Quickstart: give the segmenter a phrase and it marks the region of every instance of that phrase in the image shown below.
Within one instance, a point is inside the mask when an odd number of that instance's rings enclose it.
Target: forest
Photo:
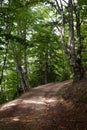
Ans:
[[[20,96],[20,94],[24,92],[29,91],[30,88],[49,83],[54,82],[64,81],[72,78],[75,83],[83,79],[85,73],[87,69],[87,12],[87,1],[85,0],[47,0],[0,0],[0,104],[5,102],[10,101]]]

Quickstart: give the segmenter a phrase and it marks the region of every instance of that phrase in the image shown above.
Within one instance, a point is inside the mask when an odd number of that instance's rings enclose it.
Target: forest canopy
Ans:
[[[72,78],[76,82],[82,79],[87,69],[87,12],[87,0],[77,0],[1,0],[0,3],[0,103],[2,103],[11,100],[20,95],[20,93],[29,90],[30,87],[34,87],[42,84],[46,84],[50,82],[53,82],[67,80]]]

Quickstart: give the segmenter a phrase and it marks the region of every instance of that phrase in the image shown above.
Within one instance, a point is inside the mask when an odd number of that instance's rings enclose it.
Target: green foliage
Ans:
[[[65,54],[62,48],[61,43],[61,37],[57,28],[61,29],[61,16],[57,16],[55,9],[55,5],[54,1],[36,0],[9,0],[7,3],[3,0],[0,10],[0,78],[2,77],[1,76],[4,60],[6,48],[6,45],[8,45],[8,52],[5,66],[3,70],[3,78],[0,89],[1,89],[0,94],[0,103],[6,102],[6,100],[12,100],[16,92],[21,84],[20,83],[20,78],[17,71],[16,59],[20,66],[23,70],[22,73],[26,75],[26,77],[28,77],[31,88],[41,84],[45,84],[46,77],[47,79],[47,83],[49,82],[53,82],[66,80],[71,78],[72,74],[70,68],[69,60]],[[87,2],[82,0],[78,0],[79,4],[81,8],[81,34],[83,46],[82,57],[83,63],[86,71],[87,69],[87,58],[86,52],[85,54],[87,48],[86,44],[87,38],[87,23],[86,19],[87,15],[86,6]],[[65,30],[66,28],[65,37],[65,43],[68,39],[68,23],[67,25],[68,17],[67,8],[68,7],[64,8],[65,14]],[[77,42],[76,36],[75,38],[75,43]],[[74,20],[76,20],[75,17]]]
[[[87,5],[87,0],[78,0],[79,5]]]

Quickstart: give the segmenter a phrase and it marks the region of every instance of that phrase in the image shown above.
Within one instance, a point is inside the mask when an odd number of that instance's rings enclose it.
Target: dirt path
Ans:
[[[57,100],[56,95],[57,91],[65,85],[70,83],[72,81],[64,81],[66,82],[56,83],[50,83],[46,85],[44,85],[31,89],[30,92],[24,94],[19,98],[15,100],[5,104],[1,106],[0,107],[0,130],[49,130],[44,127],[48,125],[53,122],[48,118],[49,116],[49,114],[48,114],[50,110],[51,109],[57,104]],[[50,130],[52,129],[48,128],[50,129]]]

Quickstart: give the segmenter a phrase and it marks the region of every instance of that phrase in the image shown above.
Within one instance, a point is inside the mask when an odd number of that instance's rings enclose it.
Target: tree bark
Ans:
[[[65,39],[65,22],[64,11],[62,1],[60,0],[61,3],[60,6],[57,0],[54,1],[56,1],[57,11],[61,16],[62,20],[61,27],[61,38],[62,42],[61,40],[62,47],[65,53],[69,58],[71,68],[73,75],[73,81],[77,81],[81,80],[84,76],[84,70],[82,64],[81,52],[82,52],[81,36],[80,27],[80,9],[79,9],[77,4],[76,9],[77,7],[76,14],[76,20],[77,26],[76,24],[77,38],[77,52],[75,49],[75,43],[74,39],[75,41],[74,37],[75,39],[74,32],[74,17],[73,19],[74,9],[75,9],[73,4],[73,0],[69,0],[67,4],[68,8],[67,7],[68,11],[68,17],[69,33],[68,43],[66,46]]]
[[[26,79],[26,83],[29,88],[30,86],[28,77],[28,73],[27,62],[27,51],[26,53],[27,49],[26,45],[24,45],[24,74]],[[23,28],[22,36],[25,40],[26,42],[26,25],[24,29]]]
[[[28,77],[28,73],[27,62],[27,56],[26,52],[26,48],[25,46],[24,55],[24,74],[26,79],[26,83],[29,88],[30,86]]]
[[[45,52],[45,76],[44,74],[45,78],[45,84],[49,83],[48,82],[48,44]]]
[[[21,88],[24,92],[27,87],[28,87],[25,80],[23,73],[22,68],[18,63],[16,60],[16,65],[17,71],[18,73],[20,78],[21,84],[20,88]]]
[[[84,72],[83,67],[81,61],[82,63],[81,54],[82,48],[81,44],[81,40],[80,27],[80,13],[78,9],[77,11],[76,20],[77,26],[76,24],[77,38],[77,53],[75,50],[74,35],[74,27],[73,12],[73,5],[72,0],[69,0],[69,9],[68,7],[69,11],[69,43],[68,44],[70,48],[70,64],[72,69],[73,75],[73,81],[76,81],[74,82],[81,80],[83,78],[84,74]]]
[[[75,14],[76,14],[76,31],[77,31],[77,54],[76,54],[76,67],[75,67],[76,72],[75,72],[76,73],[74,77],[75,77],[76,80],[76,77],[78,78],[78,80],[80,80],[84,78],[84,69],[83,69],[83,65],[82,65],[82,56],[81,56],[81,52],[82,52],[82,43],[81,43],[81,31],[80,30],[82,29],[80,28],[81,23],[80,23],[80,9],[79,6],[76,8],[76,11]],[[76,76],[76,75],[78,75]]]
[[[14,54],[14,58],[15,62],[18,75],[19,75],[20,81],[21,85],[20,83],[20,87],[19,90],[20,88],[23,92],[30,86],[27,86],[27,80],[23,72],[23,70],[21,66],[18,61],[19,60],[16,53],[16,49],[14,48],[13,50]]]
[[[6,63],[8,51],[8,43],[6,46],[6,50],[3,62],[1,73],[0,80],[0,86],[2,84],[3,76],[4,71]]]

